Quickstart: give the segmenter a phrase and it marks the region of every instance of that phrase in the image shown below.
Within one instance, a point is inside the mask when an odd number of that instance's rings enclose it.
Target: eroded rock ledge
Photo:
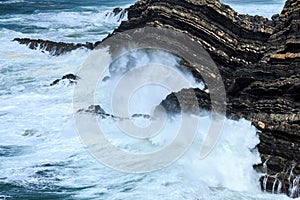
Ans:
[[[227,95],[227,116],[234,119],[245,118],[253,122],[259,131],[260,142],[257,147],[262,159],[260,164],[253,165],[255,169],[263,174],[260,179],[262,190],[277,193],[285,193],[292,197],[300,197],[300,111],[300,15],[300,0],[287,0],[283,11],[279,14],[273,16],[271,20],[258,16],[241,15],[217,0],[141,0],[128,9],[128,21],[122,22],[119,28],[115,30],[113,34],[147,26],[168,28],[185,33],[203,45],[217,65],[223,79]],[[209,95],[197,89],[190,88],[170,95],[160,104],[170,111],[178,112],[182,109],[191,113],[197,105],[191,105],[189,101],[189,93],[194,90],[198,99],[199,106],[206,109],[211,109]],[[61,44],[57,55],[67,49],[73,49],[74,45],[68,45]],[[190,69],[196,77],[202,78],[188,63],[184,63],[186,67]],[[175,95],[181,95],[185,105],[179,105]],[[92,45],[90,49],[95,47],[97,43]]]
[[[90,43],[83,44],[79,43],[77,44],[71,43],[59,42],[55,42],[47,40],[38,39],[22,38],[16,38],[12,41],[16,41],[20,43],[20,44],[24,44],[28,46],[30,49],[37,50],[46,51],[50,53],[50,55],[57,56],[61,55],[79,48],[94,49],[95,45],[96,44]]]

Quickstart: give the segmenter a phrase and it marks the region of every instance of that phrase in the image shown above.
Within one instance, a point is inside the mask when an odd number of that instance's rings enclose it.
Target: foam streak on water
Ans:
[[[182,158],[169,167],[152,173],[140,174],[128,174],[119,172],[109,168],[96,161],[90,154],[86,152],[76,131],[73,118],[72,99],[74,86],[63,84],[50,87],[52,81],[68,73],[77,73],[81,65],[91,52],[81,49],[60,57],[53,57],[41,52],[31,50],[24,46],[11,41],[14,37],[21,37],[40,38],[59,41],[82,42],[99,40],[120,23],[113,19],[105,19],[106,12],[112,10],[116,3],[101,1],[103,5],[92,6],[91,0],[89,5],[82,5],[72,9],[55,10],[51,13],[47,10],[31,11],[27,14],[20,10],[10,14],[1,11],[0,22],[0,99],[0,198],[17,199],[45,199],[171,199],[285,199],[289,199],[284,196],[262,193],[258,184],[259,175],[252,168],[252,164],[259,162],[259,154],[253,149],[258,142],[257,130],[246,120],[234,121],[226,119],[221,137],[216,147],[209,156],[203,160],[199,159],[199,153],[202,140],[206,133],[211,120],[207,113],[201,117],[196,140]],[[173,138],[178,126],[179,119],[175,117],[167,122],[164,134],[142,141],[126,137],[118,130],[112,119],[100,119],[108,138],[118,147],[136,152],[145,151],[152,151],[163,147]],[[152,86],[144,88],[132,98],[131,112],[147,112],[151,106],[161,101],[169,93],[164,89]],[[168,65],[177,65],[178,59],[163,52],[156,56],[141,52],[134,55],[138,65],[153,62]],[[109,103],[106,96],[114,78],[99,86],[98,97],[101,104],[109,110]],[[30,2],[25,1],[1,1],[0,8],[4,3],[9,5]],[[202,86],[191,80],[193,86]],[[116,68],[115,72],[120,74],[122,70]],[[126,2],[122,1],[120,5],[124,6]],[[147,101],[144,105],[141,101]]]

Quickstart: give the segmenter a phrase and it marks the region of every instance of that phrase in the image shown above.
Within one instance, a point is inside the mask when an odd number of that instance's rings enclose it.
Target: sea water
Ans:
[[[55,41],[74,42],[94,42],[102,39],[121,23],[117,17],[107,17],[106,13],[110,12],[116,7],[127,7],[135,2],[128,0],[115,1],[99,0],[76,1],[62,0],[41,1],[33,0],[5,0],[0,2],[0,135],[0,199],[194,199],[290,199],[284,195],[277,195],[262,192],[258,180],[261,175],[253,170],[252,165],[261,162],[255,147],[259,142],[257,131],[250,122],[243,119],[236,121],[225,119],[220,138],[211,153],[203,159],[198,156],[203,139],[207,133],[211,119],[209,113],[203,113],[200,118],[200,122],[195,140],[180,159],[174,161],[169,167],[152,172],[138,174],[121,172],[106,166],[87,152],[77,132],[73,116],[73,93],[75,85],[70,85],[66,82],[50,87],[50,83],[65,74],[79,72],[82,65],[92,52],[82,49],[76,50],[63,56],[54,57],[42,52],[32,50],[11,40],[17,37],[37,38]],[[117,147],[136,152],[143,151],[152,151],[163,147],[170,142],[178,130],[178,117],[173,117],[165,127],[164,135],[144,140],[131,139],[121,134],[112,118],[98,119],[102,127],[110,141]],[[130,106],[131,113],[150,113],[150,107],[159,103],[171,91],[155,86],[141,88],[131,99]],[[243,13],[263,15],[269,17],[283,8],[283,1],[258,1],[254,2],[226,0],[232,7]],[[135,59],[142,64],[162,59],[161,64],[175,65],[179,61],[171,55],[163,53],[150,55],[134,55]],[[100,85],[97,91],[98,103],[108,108],[107,95],[115,79],[111,79],[104,84]],[[191,86],[201,87],[201,84],[193,81]]]

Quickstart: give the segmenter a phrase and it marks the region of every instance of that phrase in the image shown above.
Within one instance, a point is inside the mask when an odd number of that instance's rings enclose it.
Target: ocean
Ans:
[[[136,2],[132,0],[88,0],[84,1],[72,0],[0,0],[0,146],[0,199],[164,199],[180,200],[209,199],[222,200],[245,199],[262,200],[289,199],[286,195],[272,194],[261,191],[258,179],[260,175],[252,169],[253,164],[260,162],[259,154],[254,148],[259,142],[257,131],[248,120],[235,121],[226,119],[223,126],[222,133],[215,147],[207,157],[199,159],[199,148],[211,122],[210,114],[204,113],[199,117],[200,124],[197,128],[197,135],[194,141],[183,155],[168,166],[151,172],[137,173],[126,173],[108,166],[100,162],[86,150],[77,131],[73,115],[73,93],[76,86],[63,82],[54,86],[49,86],[53,81],[69,73],[77,74],[85,61],[93,52],[82,48],[58,57],[32,49],[12,41],[16,37],[78,43],[95,42],[104,38],[120,24],[119,18],[108,15],[116,7],[126,8]],[[173,117],[165,126],[162,136],[158,135],[150,139],[141,140],[122,135],[113,119],[98,119],[109,141],[116,146],[130,152],[141,153],[151,152],[163,148],[172,141],[177,130],[180,119]],[[143,88],[133,96],[129,103],[130,113],[150,113],[151,106],[158,104],[170,92],[165,88],[153,85]],[[278,0],[257,0],[253,1],[233,0],[223,0],[241,13],[256,15],[257,14],[270,18],[274,14],[280,12],[285,2]],[[134,65],[143,65],[153,62],[175,66],[178,60],[172,55],[160,52],[149,53],[145,52],[134,52],[131,57],[134,61]],[[99,104],[109,111],[111,90],[116,80],[112,79],[98,87],[96,96]],[[115,73],[120,77],[122,67],[115,67]],[[190,78],[193,87],[202,85]],[[281,189],[274,188],[274,194]],[[144,120],[136,123],[149,123]],[[123,60],[123,65],[130,61]],[[126,16],[121,20],[126,20]]]

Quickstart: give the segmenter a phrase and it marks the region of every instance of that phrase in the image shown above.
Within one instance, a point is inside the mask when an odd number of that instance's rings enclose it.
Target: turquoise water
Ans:
[[[121,23],[117,18],[105,16],[116,7],[127,7],[136,1],[125,0],[113,1],[101,0],[74,1],[62,0],[42,1],[34,0],[1,0],[0,5],[0,142],[0,199],[173,199],[267,199],[289,199],[285,196],[268,194],[261,191],[258,182],[259,175],[252,168],[252,164],[259,162],[259,155],[251,150],[258,142],[255,128],[246,120],[237,121],[226,120],[222,137],[216,148],[209,157],[203,160],[198,159],[199,142],[205,133],[210,120],[208,116],[201,117],[202,124],[199,130],[199,139],[182,158],[169,167],[152,173],[138,174],[129,174],[120,172],[105,166],[93,158],[84,148],[76,131],[73,117],[72,100],[74,86],[63,84],[52,87],[48,86],[52,81],[68,73],[77,73],[82,64],[92,52],[80,49],[59,57],[53,57],[39,51],[32,50],[11,40],[16,37],[38,38],[56,41],[75,42],[94,42],[102,39]],[[118,146],[135,150],[163,147],[164,143],[168,136],[147,141],[140,142],[124,139],[112,124],[111,120],[103,120],[104,129],[108,129],[108,137]],[[227,0],[232,6],[241,12],[252,14],[259,14],[269,17],[273,14],[280,12],[284,2],[276,1],[260,1],[252,2]],[[159,102],[164,96],[155,87],[147,97],[147,103]],[[175,64],[174,57],[163,54],[159,54],[154,60],[164,59],[163,63]],[[136,60],[143,64],[149,62],[147,55],[133,55]],[[104,94],[109,93],[109,89],[105,85],[99,93],[101,101],[106,103]],[[137,95],[134,104],[144,110],[141,95]],[[177,121],[173,120],[169,125],[168,134],[175,132]],[[153,102],[149,101],[149,96],[153,98]]]

